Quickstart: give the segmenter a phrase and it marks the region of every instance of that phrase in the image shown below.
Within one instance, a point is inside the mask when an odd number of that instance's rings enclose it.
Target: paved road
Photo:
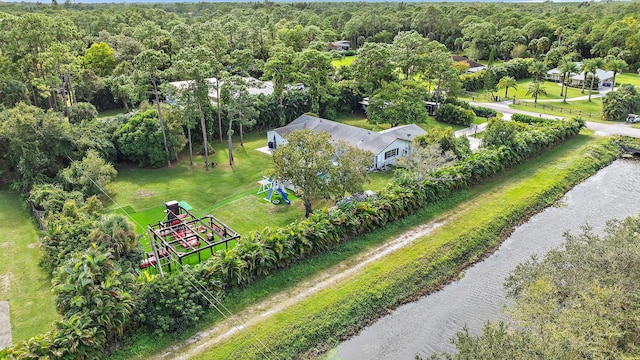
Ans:
[[[629,124],[625,123],[606,123],[586,122],[586,128],[596,131],[596,134],[605,136],[608,135],[620,135],[640,138],[640,129],[634,128]],[[504,119],[511,119],[512,114],[516,113],[552,119],[562,118],[561,117],[522,110],[509,108],[510,101],[503,101],[505,102],[487,103],[481,103],[471,102],[469,103],[475,106],[481,106],[491,108],[504,114]]]

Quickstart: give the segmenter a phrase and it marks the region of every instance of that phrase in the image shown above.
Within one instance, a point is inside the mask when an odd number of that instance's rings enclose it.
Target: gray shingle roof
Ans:
[[[286,135],[295,130],[300,130],[306,128],[315,131],[321,131],[329,133],[334,139],[345,141],[352,145],[377,155],[397,139],[402,139],[412,141],[415,136],[426,133],[427,132],[414,124],[388,129],[380,133],[336,122],[307,115],[302,115],[288,125],[274,130],[277,133],[282,136]]]

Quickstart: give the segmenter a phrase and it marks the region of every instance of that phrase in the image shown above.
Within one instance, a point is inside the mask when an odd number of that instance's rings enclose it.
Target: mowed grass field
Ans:
[[[622,73],[616,75],[616,86],[618,86],[624,84],[632,84],[638,87],[640,87],[640,74],[636,73]]]
[[[345,56],[338,59],[334,59],[330,62],[335,68],[339,68],[343,66],[349,66],[355,59],[355,55],[351,56]]]
[[[601,98],[595,98],[590,102],[587,100],[569,101],[566,103],[561,102],[545,103],[538,103],[535,107],[533,103],[523,103],[515,105],[510,105],[510,108],[558,116],[567,118],[580,117],[588,121],[611,123],[600,119],[600,113],[602,105],[602,101]]]
[[[365,114],[360,112],[359,113],[349,114],[341,114],[336,121],[346,124],[378,132],[390,128],[391,124],[387,123],[381,124],[372,124],[368,122]],[[432,128],[452,128],[454,131],[466,128],[466,126],[443,123],[435,120],[435,118],[428,115],[424,122],[416,124],[427,131]],[[480,124],[486,122],[488,119],[481,117],[476,117],[472,124]]]
[[[158,169],[140,168],[133,164],[118,166],[118,177],[106,188],[112,199],[105,200],[105,208],[110,211],[128,215],[135,225],[137,233],[145,235],[139,240],[146,250],[151,250],[146,232],[148,224],[155,224],[164,219],[164,203],[173,200],[184,201],[194,208],[192,212],[197,216],[211,214],[245,237],[252,231],[259,231],[268,226],[283,227],[304,216],[303,202],[289,191],[290,205],[281,202],[275,205],[265,200],[267,193],[257,194],[259,187],[258,181],[271,174],[272,162],[271,156],[257,150],[267,144],[265,132],[245,135],[245,146],[241,147],[238,139],[234,140],[233,150],[235,161],[234,167],[228,165],[228,150],[226,144],[214,143],[216,153],[210,156],[210,160],[218,164],[207,172],[204,168],[204,157],[199,155],[194,158],[194,167],[190,166],[187,154],[183,153],[179,161],[175,161],[172,168],[163,167]],[[365,189],[380,190],[393,178],[393,171],[371,173],[370,182],[364,185]],[[321,200],[313,203],[314,209],[333,204],[333,202]],[[197,256],[192,257],[186,262],[197,262]],[[273,199],[279,198],[278,194],[274,192]],[[223,244],[214,250],[224,248]]]
[[[51,329],[55,320],[60,319],[55,309],[54,298],[50,290],[51,284],[49,277],[38,265],[41,255],[37,226],[21,195],[6,191],[0,191],[0,227],[2,234],[0,241],[0,300],[9,301],[12,336],[13,343],[28,339],[36,335],[44,333]]]
[[[510,88],[508,92],[509,99],[524,100],[533,100],[532,95],[527,95],[528,87],[534,80],[530,78],[517,80],[517,89]],[[538,101],[543,100],[549,100],[562,99],[565,97],[560,95],[561,87],[559,83],[549,81],[545,81],[545,89],[547,93],[546,95],[541,94],[538,98]],[[486,102],[493,102],[495,101],[486,90],[479,90],[472,93],[467,93],[459,97],[467,101]],[[568,87],[567,99],[588,95],[587,90],[583,95],[580,88],[574,88]],[[505,90],[501,89],[492,93],[493,96],[499,96],[501,100],[504,100]],[[592,96],[599,93],[596,91],[592,91]]]

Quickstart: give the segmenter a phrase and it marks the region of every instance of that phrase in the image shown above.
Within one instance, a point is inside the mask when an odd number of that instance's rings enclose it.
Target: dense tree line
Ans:
[[[575,60],[610,56],[626,62],[631,70],[638,69],[640,58],[638,4],[601,4],[592,2],[559,4],[549,2],[544,4],[324,4],[320,3],[282,4],[167,4],[150,6],[82,5],[3,4],[0,8],[0,65],[1,103],[8,107],[19,101],[27,101],[44,108],[54,108],[68,112],[67,105],[79,102],[91,102],[99,109],[132,105],[146,97],[153,81],[193,79],[206,75],[220,77],[227,73],[273,78],[276,83],[276,92],[280,94],[285,83],[298,81],[305,82],[312,94],[312,111],[319,113],[325,90],[321,90],[326,60],[312,49],[326,49],[326,41],[349,39],[355,47],[384,56],[386,64],[368,62],[369,66],[389,68],[391,55],[395,54],[404,59],[397,64],[407,78],[417,73],[433,51],[411,33],[429,41],[434,40],[446,50],[467,55],[474,59],[498,59],[527,58],[544,59],[550,69],[557,66],[565,55]],[[371,96],[373,86],[389,72],[376,70],[377,78],[359,76],[364,90]],[[158,61],[158,79],[140,83],[152,71],[148,51],[153,51]],[[290,71],[312,66],[315,71]]]

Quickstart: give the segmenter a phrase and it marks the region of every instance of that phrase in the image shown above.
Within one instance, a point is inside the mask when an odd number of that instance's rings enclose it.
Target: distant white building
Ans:
[[[333,139],[345,141],[355,147],[371,152],[373,156],[373,168],[378,169],[396,163],[398,159],[411,153],[413,140],[417,136],[427,134],[425,130],[414,124],[394,127],[380,132],[376,132],[328,120],[307,115],[302,115],[288,125],[269,131],[267,137],[269,148],[274,149],[281,145],[286,144],[285,136],[295,130],[309,129],[318,132],[327,132]]]
[[[241,78],[249,85],[247,89],[251,95],[259,95],[257,94],[270,95],[273,93],[274,89],[272,81],[263,81],[250,77],[245,77]],[[216,87],[217,83],[217,78],[207,78],[205,80],[208,85],[208,95],[211,101],[214,105],[218,103]],[[193,80],[187,80],[185,81],[180,81],[170,82],[169,85],[172,85],[179,93],[193,84]],[[166,102],[171,104],[175,102],[174,98],[167,95]],[[224,85],[224,81],[220,81],[220,86]]]
[[[598,81],[598,87],[611,87],[613,84],[613,79],[614,75],[613,71],[608,71],[600,69],[596,69],[596,77]],[[567,82],[568,82],[569,86],[578,87],[582,87],[584,80],[585,82],[584,72],[581,71],[580,73],[571,73],[571,74]],[[546,75],[546,79],[552,81],[557,82],[561,82],[562,78],[562,74],[558,68],[555,68],[548,71]],[[576,61],[576,65],[580,68],[582,67],[582,63]]]
[[[328,45],[328,49],[330,50],[334,50],[339,52],[346,51],[351,49],[351,42],[346,40],[339,40],[341,41],[329,42]]]

